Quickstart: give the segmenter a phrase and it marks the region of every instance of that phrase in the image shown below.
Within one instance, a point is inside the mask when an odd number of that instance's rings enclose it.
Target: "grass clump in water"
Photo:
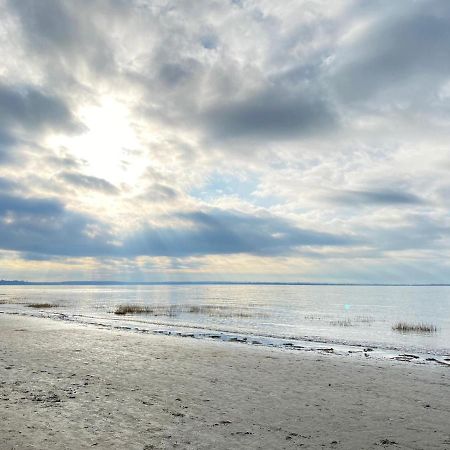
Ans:
[[[370,324],[374,322],[374,318],[370,316],[369,316],[359,315],[361,316],[357,316],[353,319],[357,322],[361,323]]]
[[[322,320],[323,317],[317,314],[308,314],[304,316],[305,321],[306,320]]]
[[[254,312],[240,308],[235,308],[222,305],[172,305],[168,306],[162,305],[147,306],[127,304],[123,304],[117,306],[113,313],[117,315],[136,314],[148,314],[154,316],[165,316],[174,317],[182,313],[187,314],[206,315],[216,317],[248,318],[256,316]]]
[[[344,320],[329,321],[330,325],[335,326],[348,327],[353,325],[352,321],[349,319],[342,319]]]
[[[154,309],[154,308],[137,305],[119,305],[114,312],[114,314],[119,315],[133,314],[146,313],[152,313]]]
[[[393,331],[406,332],[411,332],[428,333],[437,332],[437,328],[434,324],[420,323],[398,322],[392,326]]]
[[[27,298],[21,297],[8,297],[4,299],[0,299],[0,304],[27,304],[26,299]],[[6,293],[1,295],[5,295],[6,297]]]
[[[241,308],[237,308],[221,305],[195,305],[191,306],[182,307],[182,312],[186,312],[192,314],[200,314],[207,315],[215,317],[220,317],[227,318],[225,317],[238,318],[249,318],[255,316],[254,311],[244,310]]]
[[[60,305],[48,303],[32,303],[27,305],[28,307],[33,308],[39,309],[40,308],[50,308],[57,307]]]

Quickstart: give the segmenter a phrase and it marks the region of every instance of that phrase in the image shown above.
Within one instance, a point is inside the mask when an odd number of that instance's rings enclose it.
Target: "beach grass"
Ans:
[[[21,297],[6,297],[8,298],[0,299],[0,304],[27,304],[26,299],[27,298]],[[3,295],[5,295],[4,293]]]
[[[37,308],[35,309],[44,308],[50,308],[57,307],[60,305],[48,303],[30,303],[32,304],[28,304],[27,307],[32,308]]]
[[[261,312],[257,314],[251,311],[240,308],[235,308],[222,305],[172,305],[168,306],[164,305],[147,306],[143,305],[127,304],[123,304],[117,306],[113,312],[117,315],[138,314],[147,314],[155,316],[165,316],[174,317],[181,313],[194,314],[199,314],[218,317],[232,317],[245,318],[254,317],[255,315],[262,316]]]
[[[325,318],[318,314],[308,314],[304,316],[305,321],[306,320],[323,320],[321,319]]]
[[[304,315],[304,319],[314,321],[325,320],[329,321],[330,325],[335,326],[348,326],[367,325],[371,325],[374,321],[374,317],[370,316],[361,315],[349,317],[344,319],[330,320],[334,318],[328,314],[326,315],[312,314]]]
[[[348,319],[337,320],[328,322],[333,326],[337,326],[346,327],[353,326],[353,324],[351,320],[347,318]]]
[[[114,310],[114,314],[119,315],[134,314],[153,313],[154,309],[153,308],[137,305],[128,305],[124,304],[126,305],[120,305]]]
[[[410,332],[429,333],[436,332],[437,328],[434,324],[424,323],[416,323],[400,322],[396,322],[392,327],[393,331],[406,332]]]
[[[374,318],[370,316],[358,315],[360,316],[356,316],[354,319],[356,322],[370,324],[374,322]]]

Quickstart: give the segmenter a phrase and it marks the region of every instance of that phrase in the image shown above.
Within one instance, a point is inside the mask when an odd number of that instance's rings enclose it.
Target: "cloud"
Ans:
[[[53,95],[44,92],[32,86],[13,86],[0,84],[0,122],[3,127],[13,128],[18,126],[23,129],[31,131],[36,131],[48,128],[69,132],[78,132],[83,129],[73,116],[69,108],[64,101]]]
[[[389,252],[419,250],[430,251],[434,249],[443,252],[448,248],[448,236],[450,232],[450,227],[447,221],[438,219],[425,214],[415,215],[410,214],[406,219],[405,223],[392,226],[380,225],[382,226],[367,226],[365,230],[361,230],[361,234],[364,234],[366,242],[373,246],[378,251]]]
[[[337,118],[330,105],[321,97],[320,92],[291,92],[281,87],[277,88],[268,87],[260,92],[241,100],[216,105],[206,111],[202,119],[207,124],[209,132],[217,139],[250,138],[260,140],[283,140],[310,136],[322,132],[326,132],[337,126]]]
[[[188,222],[184,226],[160,228],[156,227],[147,227],[131,236],[124,244],[124,250],[134,255],[173,256],[180,256],[245,253],[259,255],[279,255],[292,253],[300,246],[324,246],[349,245],[352,240],[345,236],[338,236],[323,232],[301,229],[285,220],[267,215],[263,216],[258,216],[232,211],[211,210],[207,212],[201,211],[179,214],[179,218]]]
[[[112,256],[119,257],[156,256],[186,257],[196,255],[227,254],[245,253],[259,255],[275,255],[290,254],[303,246],[330,246],[349,245],[352,240],[347,237],[298,228],[285,220],[267,215],[257,216],[231,211],[211,210],[177,214],[182,224],[162,226],[146,226],[137,230],[133,230],[126,237],[112,236],[109,226],[92,217],[67,210],[58,200],[43,198],[26,198],[10,195],[0,195],[0,249],[36,254],[74,256]]]
[[[11,152],[11,148],[16,142],[14,138],[7,133],[0,129],[0,164],[5,164],[14,161],[14,156]]]
[[[26,198],[12,195],[0,195],[0,248],[4,250],[12,250],[22,252],[48,255],[83,256],[97,256],[111,252],[112,245],[107,242],[110,237],[108,228],[103,226],[95,219],[79,213],[68,211],[60,201],[54,199],[30,197]]]
[[[33,58],[42,58],[46,63],[51,63],[52,71],[48,73],[49,78],[60,83],[78,84],[75,77],[78,70],[92,71],[105,74],[113,72],[115,67],[112,54],[105,38],[95,25],[95,19],[103,13],[104,17],[109,16],[107,23],[112,20],[115,10],[120,8],[120,2],[112,2],[109,6],[106,1],[96,5],[82,0],[77,4],[64,0],[25,0],[18,2],[12,0],[8,1],[9,9],[19,21],[24,42]]]
[[[111,183],[104,179],[75,172],[63,172],[59,174],[59,178],[71,185],[80,188],[102,192],[108,194],[115,195],[119,193],[119,189]],[[68,160],[69,164],[73,161]]]
[[[163,63],[159,70],[159,78],[168,88],[173,88],[187,80],[193,75],[198,64],[194,59],[190,59],[177,63]]]
[[[39,216],[59,215],[63,210],[62,204],[57,200],[52,199],[28,198],[23,198],[11,195],[0,195],[0,213],[2,214],[9,213],[23,215],[27,215],[27,214]],[[7,187],[10,187],[9,182]]]
[[[3,194],[10,192],[16,189],[16,188],[20,186],[19,184],[9,179],[2,177],[0,177],[0,192]]]
[[[450,67],[450,61],[444,56],[450,52],[450,31],[448,25],[450,18],[450,6],[447,2],[438,1],[418,1],[411,4],[400,2],[379,2],[376,8],[371,6],[359,16],[360,23],[366,20],[366,25],[361,27],[362,31],[356,31],[338,47],[330,67],[331,77],[330,81],[344,102],[370,103],[374,97],[382,95],[382,99],[390,104],[394,103],[400,98],[412,100],[409,96],[413,93],[427,99],[440,83],[447,80]]]
[[[146,191],[145,193],[139,196],[144,200],[151,202],[170,202],[178,198],[179,194],[177,190],[167,185],[160,183],[153,183]]]
[[[406,206],[420,205],[424,203],[423,200],[414,194],[397,190],[382,189],[373,191],[355,190],[339,191],[327,196],[332,202],[348,206]]]
[[[46,157],[46,164],[57,169],[66,168],[64,169],[72,170],[79,169],[83,162],[76,158],[69,155],[59,155],[51,153]]]

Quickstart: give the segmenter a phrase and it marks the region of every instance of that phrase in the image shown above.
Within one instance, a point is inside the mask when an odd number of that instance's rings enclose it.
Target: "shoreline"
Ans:
[[[363,357],[378,360],[394,360],[423,365],[438,365],[450,367],[450,354],[445,353],[419,351],[388,346],[375,345],[368,343],[353,343],[309,337],[283,337],[256,333],[252,334],[212,327],[208,328],[186,324],[176,324],[157,321],[142,321],[135,317],[123,318],[113,318],[107,319],[98,317],[75,314],[70,315],[58,312],[38,311],[29,312],[19,311],[5,311],[0,310],[0,314],[42,318],[120,331],[157,335],[164,335],[176,337],[184,337],[202,340],[214,340],[233,343],[274,348],[302,352],[312,352],[320,354],[331,354],[342,357]]]
[[[238,345],[210,340],[174,339],[170,336],[136,333],[84,326],[75,323],[14,315],[0,314],[1,381],[0,400],[0,447],[5,449],[22,448],[106,448],[121,449],[182,448],[191,449],[307,448],[376,449],[385,447],[400,448],[450,448],[449,376],[447,367],[406,364],[396,361],[344,358],[308,352],[294,352],[261,346]]]

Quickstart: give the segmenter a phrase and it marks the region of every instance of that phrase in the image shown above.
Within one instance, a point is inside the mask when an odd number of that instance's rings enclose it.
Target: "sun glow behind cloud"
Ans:
[[[58,135],[50,138],[49,146],[64,147],[73,155],[86,163],[85,172],[90,175],[105,179],[114,184],[126,183],[131,184],[142,174],[143,166],[142,160],[135,156],[140,144],[133,127],[128,107],[110,97],[102,97],[97,105],[82,106],[78,112],[78,116],[85,126],[87,131],[79,135],[73,136]]]

